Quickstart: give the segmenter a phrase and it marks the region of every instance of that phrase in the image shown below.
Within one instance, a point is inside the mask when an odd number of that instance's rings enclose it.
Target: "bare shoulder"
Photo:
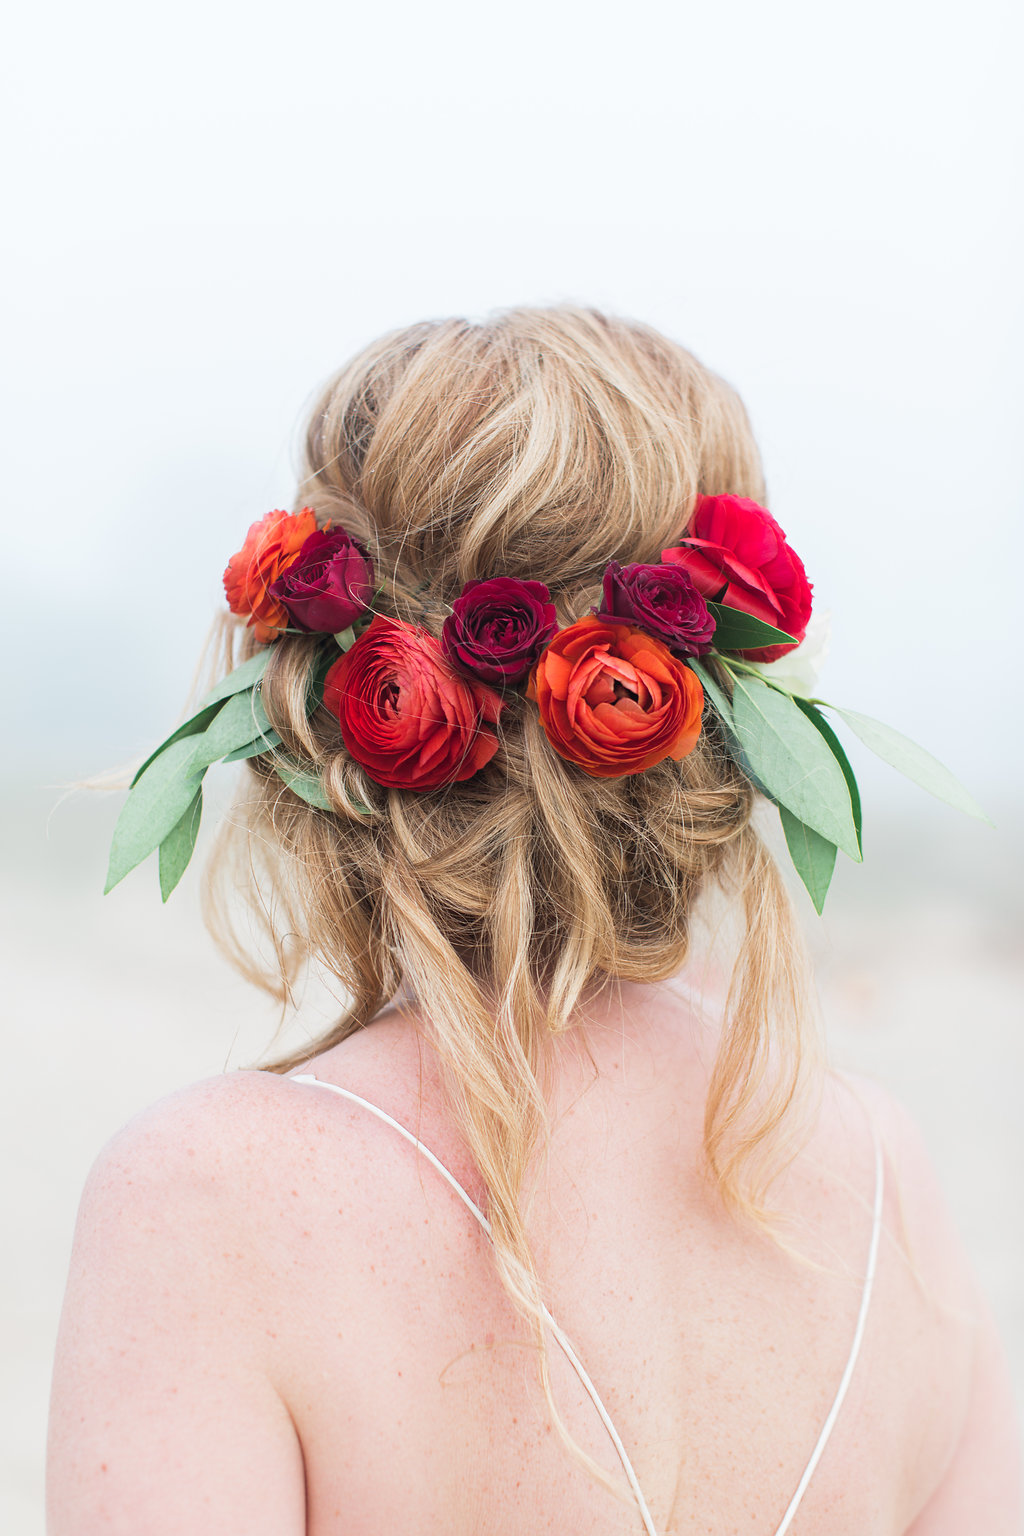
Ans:
[[[230,1284],[235,1280],[224,1260],[230,1251],[246,1252],[248,1263],[267,1266],[318,1206],[345,1195],[346,1227],[357,1243],[401,1205],[408,1181],[401,1170],[409,1165],[379,1122],[338,1095],[315,1091],[285,1075],[250,1069],[196,1082],[143,1110],[114,1135],[98,1156],[87,1182],[80,1211],[78,1243],[118,1229],[121,1243],[164,1243],[168,1263],[214,1262]],[[472,1178],[442,1105],[435,1062],[424,1054],[420,1036],[410,1021],[388,1016],[308,1063],[301,1071],[367,1099],[419,1133]],[[373,1165],[372,1201],[361,1197],[371,1186],[361,1175]],[[387,1147],[387,1177],[381,1177],[381,1146]]]
[[[308,1358],[324,1293],[348,1295],[347,1338],[359,1336],[360,1305],[373,1307],[373,1261],[387,1240],[407,1225],[409,1178],[399,1159],[387,1160],[388,1177],[369,1177],[380,1157],[377,1122],[340,1100],[269,1072],[241,1071],[194,1084],[143,1111],[113,1136],[92,1167],[81,1201],[55,1361],[51,1406],[48,1496],[53,1536],[120,1530],[219,1532],[230,1528],[277,1536],[305,1530],[305,1483],[295,1408],[319,1366]],[[365,1058],[355,1049],[326,1065],[369,1098],[387,1098],[388,1084],[379,1044]],[[343,1384],[347,1356],[343,1351],[334,1372]]]
[[[242,1212],[248,1190],[258,1183],[266,1190],[267,1169],[272,1165],[272,1151],[280,1152],[297,1143],[300,1116],[293,1088],[277,1075],[258,1071],[241,1071],[197,1082],[149,1106],[124,1125],[101,1150],[87,1180],[82,1203],[82,1218],[103,1213],[144,1214],[138,1207],[149,1207],[149,1232],[159,1212],[161,1225],[180,1215],[192,1220],[204,1209],[222,1221]]]
[[[275,1265],[297,1219],[283,1193],[298,1184],[297,1169],[309,1134],[299,1090],[279,1076],[257,1071],[241,1071],[195,1083],[147,1107],[116,1132],[96,1158],[83,1190],[73,1245],[66,1316],[79,1302],[103,1306],[126,1318],[140,1309],[160,1310],[168,1318],[182,1310],[190,1316],[223,1314],[222,1339],[233,1331],[241,1342],[250,1312],[245,1302],[258,1299],[275,1279]]]
[[[282,1124],[287,1115],[290,1095],[284,1090],[285,1079],[276,1074],[258,1070],[239,1070],[195,1082],[145,1107],[116,1132],[100,1153],[96,1169],[119,1167],[125,1158],[156,1159],[158,1163],[169,1154],[187,1156],[201,1147],[216,1156],[222,1148],[227,1153],[244,1147],[246,1132],[258,1124],[264,1128],[276,1119]]]
[[[825,1097],[823,1123],[826,1135],[853,1143],[865,1144],[865,1123],[871,1130],[869,1157],[879,1154],[885,1194],[883,1230],[896,1250],[901,1252],[917,1280],[940,1303],[971,1313],[978,1290],[926,1140],[908,1108],[880,1084],[866,1077],[844,1072],[831,1074]]]
[[[281,1374],[271,1331],[262,1325],[285,1243],[260,1242],[258,1224],[284,1205],[267,1176],[267,1161],[279,1153],[285,1166],[297,1138],[287,1084],[264,1073],[239,1073],[195,1085],[149,1108],[118,1132],[98,1156],[83,1193],[55,1359],[51,1405],[48,1468],[49,1527],[55,1533],[146,1528],[157,1536],[186,1528],[198,1533],[232,1528],[281,1533],[304,1530],[302,1462],[295,1431],[279,1385]]]
[[[953,1536],[970,1529],[1015,1536],[1021,1519],[1020,1431],[1007,1362],[990,1310],[951,1213],[924,1136],[906,1107],[872,1080],[837,1073],[826,1094],[820,1134],[834,1146],[856,1138],[851,1103],[874,1127],[882,1160],[886,1192],[878,1272],[879,1314],[875,1323],[892,1373],[905,1364],[920,1385],[915,1421],[939,1428],[928,1449],[924,1500],[908,1530],[908,1536]]]

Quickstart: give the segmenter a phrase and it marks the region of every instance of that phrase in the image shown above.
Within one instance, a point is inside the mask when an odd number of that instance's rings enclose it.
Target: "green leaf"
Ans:
[[[834,843],[857,862],[861,857],[850,795],[842,769],[822,735],[806,717],[791,696],[774,690],[760,679],[742,674],[734,675],[733,718],[736,734],[754,776],[770,797],[827,840]]]
[[[731,703],[720,687],[710,678],[711,687],[715,690],[716,708],[721,718],[721,705],[725,706],[729,712],[727,717],[722,720],[729,750],[757,791],[767,798],[772,798],[764,784],[759,780],[736,732]],[[735,674],[732,668],[732,662],[721,656],[720,661],[729,671],[729,675],[735,684]],[[702,676],[707,676],[707,669],[702,669]]]
[[[355,642],[355,635],[353,627],[351,625],[342,631],[335,633],[333,637],[336,642],[339,649],[343,652],[350,648]]]
[[[699,678],[706,696],[726,726],[730,729],[733,725],[732,708],[727,696],[712,675],[706,665],[695,659],[690,659],[687,663]]]
[[[162,900],[166,903],[169,896],[180,880],[193,854],[201,818],[202,806],[202,788],[200,784],[187,810],[171,831],[159,845],[159,877]]]
[[[283,782],[299,797],[315,808],[334,810],[326,795],[321,778],[317,775],[278,760],[274,765]],[[356,811],[367,816],[372,816],[371,808],[357,801],[351,801]]]
[[[305,703],[307,718],[311,718],[322,704],[326,678],[330,670],[340,659],[338,652],[328,646],[318,655],[309,675]]]
[[[924,749],[892,728],[866,715],[829,705],[850,727],[864,744],[878,756],[933,795],[971,816],[991,824],[990,819],[966,789],[947,768]]]
[[[317,808],[330,811],[332,807],[326,795],[322,781],[319,776],[304,770],[291,767],[285,763],[277,762],[274,766],[280,777],[289,789],[308,804]]]
[[[196,744],[187,737],[170,744],[157,756],[130,791],[115,827],[105,888],[105,894],[161,844],[183,816],[193,800],[202,776],[194,774],[191,766]]]
[[[711,701],[715,711],[721,719],[730,753],[736,760],[753,783],[755,788],[767,796],[768,792],[758,779],[752,766],[746,757],[736,732],[731,705],[727,696],[710,673],[709,669],[700,662],[692,660],[688,663],[697,674],[702,682],[706,695]]]
[[[710,602],[706,605],[716,624],[713,643],[716,650],[737,650],[756,649],[777,644],[798,644],[794,637],[740,610],[715,602]]]
[[[779,805],[780,817],[787,844],[795,867],[811,898],[817,912],[821,915],[833,873],[837,854],[836,845],[796,818],[784,805]]]
[[[251,688],[262,678],[272,653],[269,647],[262,650],[238,666],[211,690],[203,700],[201,708],[226,699],[239,692]]]
[[[271,729],[259,692],[254,689],[240,691],[231,696],[222,706],[210,725],[196,743],[193,769],[204,768],[226,755],[264,735]]]
[[[228,763],[245,760],[275,749],[282,744],[282,740],[276,731],[271,729],[262,736],[231,752],[224,755],[223,762]]]
[[[826,740],[844,775],[850,795],[853,816],[859,847],[863,853],[862,836],[862,809],[859,790],[854,772],[844,749],[828,722],[818,709],[808,701],[798,696],[794,696],[794,701],[801,710]]]
[[[178,728],[151,753],[136,772],[131,785],[132,789],[137,784],[142,775],[166,748],[177,741],[206,730],[216,714],[223,707],[219,701],[205,706]]]

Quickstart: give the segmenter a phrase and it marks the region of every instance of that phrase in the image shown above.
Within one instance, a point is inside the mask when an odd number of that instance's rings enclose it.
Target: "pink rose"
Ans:
[[[801,559],[789,546],[783,531],[769,512],[750,499],[729,495],[699,497],[689,529],[679,546],[662,550],[662,559],[685,569],[704,598],[749,614],[795,637],[792,642],[741,651],[748,660],[771,662],[791,650],[804,638],[812,607],[811,589]]]

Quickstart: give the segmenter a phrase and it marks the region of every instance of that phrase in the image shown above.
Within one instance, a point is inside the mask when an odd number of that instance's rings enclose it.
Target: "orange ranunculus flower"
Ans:
[[[557,633],[541,655],[531,675],[528,696],[536,700],[545,733],[557,753],[593,776],[614,778],[646,770],[669,756],[678,762],[692,751],[700,734],[704,697],[699,678],[660,641],[633,626],[589,615]]]
[[[230,610],[238,615],[249,615],[248,626],[253,628],[256,640],[262,644],[272,641],[289,625],[289,617],[284,605],[269,592],[270,585],[295,562],[305,541],[317,530],[314,510],[306,506],[297,514],[275,509],[250,526],[241,550],[231,557],[222,578]]]

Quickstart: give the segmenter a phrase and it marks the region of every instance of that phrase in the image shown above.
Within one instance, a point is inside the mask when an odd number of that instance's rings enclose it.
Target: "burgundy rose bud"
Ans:
[[[597,616],[627,621],[659,639],[677,656],[700,656],[710,651],[716,623],[689,574],[679,566],[668,564],[629,564],[624,567],[612,560],[606,567],[603,580],[603,600]]]
[[[505,577],[472,580],[466,583],[442,629],[441,646],[447,658],[455,665],[486,683],[513,686],[522,682],[557,629],[556,612],[544,583]]]
[[[313,532],[305,541],[295,562],[269,586],[269,592],[283,604],[296,627],[311,632],[337,633],[346,629],[366,611],[373,593],[374,572],[372,559],[360,541],[350,536],[343,527],[337,525]]]

